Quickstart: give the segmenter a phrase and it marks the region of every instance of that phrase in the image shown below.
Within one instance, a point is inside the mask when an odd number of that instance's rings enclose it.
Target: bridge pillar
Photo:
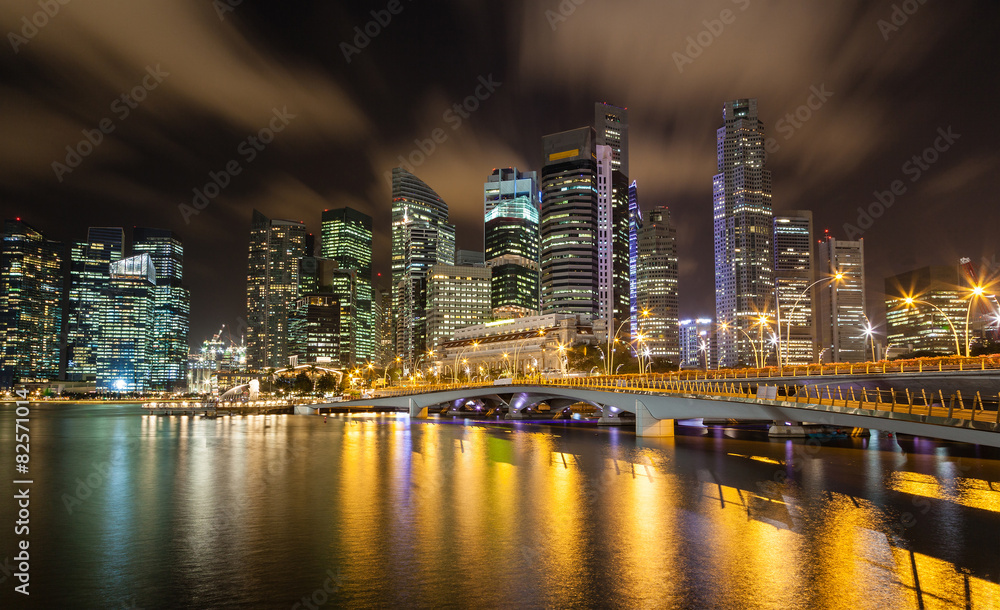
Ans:
[[[675,432],[674,428],[675,422],[673,419],[659,419],[653,416],[645,405],[640,401],[636,399],[636,436],[643,437],[671,437],[675,436]]]
[[[604,405],[602,409],[602,414],[598,421],[598,425],[605,426],[616,426],[623,425],[623,421],[620,417],[620,412],[614,409],[609,405]]]
[[[426,406],[420,407],[412,398],[408,398],[408,408],[409,414],[411,418],[415,418],[426,419],[428,416],[428,409]]]

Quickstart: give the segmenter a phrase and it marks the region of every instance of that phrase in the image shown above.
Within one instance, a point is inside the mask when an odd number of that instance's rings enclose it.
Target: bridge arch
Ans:
[[[818,396],[759,398],[746,394],[732,393],[713,394],[704,388],[686,386],[682,391],[666,388],[662,391],[650,388],[593,388],[583,385],[523,385],[502,387],[490,386],[436,390],[424,393],[340,403],[335,406],[384,406],[407,409],[412,417],[426,417],[429,407],[458,399],[490,397],[500,400],[507,396],[508,405],[520,394],[526,401],[557,399],[611,406],[623,412],[635,412],[637,436],[673,436],[673,421],[680,419],[756,419],[780,422],[808,422],[839,427],[859,427],[933,438],[1000,447],[1000,423],[992,421],[993,411],[989,422],[973,413],[969,419],[954,418],[951,408],[927,406],[924,413],[914,412],[912,403],[908,412],[902,408],[887,410],[886,404],[864,403],[825,399]]]

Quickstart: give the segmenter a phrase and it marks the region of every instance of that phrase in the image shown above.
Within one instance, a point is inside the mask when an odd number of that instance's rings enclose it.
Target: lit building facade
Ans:
[[[359,351],[357,347],[361,335],[357,305],[358,301],[357,292],[359,285],[356,269],[342,269],[335,260],[319,257],[304,257],[299,262],[300,295],[291,319],[293,353],[299,364],[306,362],[321,362],[342,367],[352,367],[369,359],[358,359]]]
[[[133,233],[133,253],[137,255],[145,253],[149,255],[156,273],[156,284],[152,290],[153,298],[152,342],[149,356],[151,376],[150,387],[155,390],[182,390],[186,384],[187,376],[186,369],[189,351],[190,305],[190,292],[183,284],[183,243],[179,236],[168,230],[143,228],[134,228]]]
[[[124,229],[116,227],[90,227],[85,241],[71,244],[66,326],[67,344],[66,378],[71,381],[91,382],[96,380],[97,366],[96,356],[100,330],[99,321],[99,312],[105,291],[110,282],[110,264],[124,258]]]
[[[406,360],[427,351],[427,304],[426,283],[428,270],[435,265],[453,265],[455,260],[455,227],[448,222],[448,206],[431,188],[418,178],[402,168],[394,168],[392,190],[392,254],[393,308],[396,343],[396,354]]]
[[[290,314],[299,297],[299,261],[306,255],[306,231],[304,223],[287,220],[273,220],[254,210],[250,237],[247,291],[247,313],[248,327],[247,348],[248,366],[253,370],[278,369],[288,366],[293,336],[290,330]]]
[[[638,233],[637,305],[638,313],[636,342],[639,349],[658,359],[668,359],[677,365],[680,361],[679,326],[677,230],[671,219],[669,208],[665,206],[658,206],[649,210],[645,221]]]
[[[97,366],[96,385],[99,392],[144,392],[152,390],[151,382],[154,342],[154,324],[156,271],[149,253],[144,253],[111,263],[109,270],[110,280],[104,291],[104,297],[99,308],[99,326],[100,330],[96,356]]]
[[[463,374],[467,368],[469,377],[484,379],[505,376],[515,370],[521,375],[537,372],[553,374],[566,372],[566,350],[577,345],[597,345],[591,316],[571,314],[550,314],[546,315],[505,319],[460,329],[454,332],[452,340],[441,343],[435,353],[434,360],[427,366],[436,366],[441,374],[444,366],[458,366]]]
[[[948,355],[965,352],[964,323],[969,309],[968,290],[957,266],[929,266],[885,279],[888,347],[894,353],[926,352]],[[905,302],[906,297],[911,297],[916,301],[908,306]]]
[[[713,364],[709,360],[712,351],[711,346],[713,323],[711,319],[701,318],[681,320],[679,324],[680,354],[680,368],[712,368]]]
[[[740,99],[724,103],[724,125],[717,130],[718,173],[713,177],[713,201],[717,335],[716,340],[717,360],[723,368],[756,364],[754,345],[748,337],[756,337],[759,329],[754,327],[762,315],[772,312],[774,304],[774,272],[773,221],[770,171],[765,169],[764,126],[758,117],[757,99]]]
[[[815,280],[815,268],[813,250],[813,217],[811,211],[790,211],[775,216],[774,222],[775,276],[778,310],[778,321],[780,325],[780,348],[783,364],[804,365],[814,362],[816,340],[814,318],[814,291],[806,291]]]
[[[487,265],[492,269],[491,300],[494,318],[519,317],[538,314],[540,304],[540,272],[539,209],[537,176],[536,172],[521,172],[514,168],[495,170],[484,186],[485,232],[485,256]]]
[[[491,300],[491,269],[485,266],[473,265],[436,265],[431,267],[428,274],[427,303],[427,327],[428,349],[434,350],[444,342],[452,340],[454,333],[457,329],[484,323],[490,320],[492,311]]]
[[[822,355],[819,362],[865,362],[871,352],[867,348],[869,341],[864,332],[867,328],[864,259],[864,241],[846,241],[828,238],[817,245],[817,267],[820,277],[832,277],[843,273],[843,279],[816,286],[817,308],[816,312],[818,347]]]
[[[394,329],[392,323],[392,292],[382,286],[376,286],[373,301],[373,308],[376,330],[376,334],[379,347],[377,363],[381,366],[387,366],[395,357]]]
[[[612,151],[612,169],[626,176],[630,175],[629,170],[629,126],[628,109],[605,103],[597,102],[595,106],[595,122],[596,144],[610,147]]]
[[[626,320],[632,319],[632,295],[634,285],[631,270],[631,220],[629,176],[629,121],[627,109],[598,101],[595,105],[595,127],[598,168],[598,225],[599,289],[600,301],[598,315],[605,329],[617,331]],[[622,334],[616,332],[616,336],[624,335],[623,341],[634,334],[631,322]]]
[[[2,378],[12,383],[20,380],[45,381],[57,379],[60,375],[62,325],[63,321],[64,249],[60,242],[47,239],[44,235],[22,220],[5,220],[0,256],[0,367],[4,372]]]
[[[631,323],[631,335],[634,339],[638,334],[638,312],[637,292],[638,246],[638,233],[644,224],[638,198],[638,189],[637,182],[633,180],[628,190],[629,230],[629,304]]]
[[[354,270],[357,284],[355,292],[357,301],[354,305],[356,332],[354,338],[354,350],[353,359],[358,362],[365,362],[373,359],[377,351],[372,305],[373,301],[372,274],[372,217],[348,207],[324,211],[322,218],[322,257],[336,261],[341,270]]]
[[[545,136],[543,140],[543,158],[540,234],[541,238],[541,262],[542,308],[543,314],[565,314],[595,317],[598,312],[598,258],[597,243],[598,221],[596,135],[593,126]]]
[[[596,149],[597,168],[598,220],[598,316],[604,328],[614,331],[630,318],[630,276],[628,188],[624,174],[614,169],[614,152],[610,146],[598,145]],[[631,327],[623,334],[631,336]]]

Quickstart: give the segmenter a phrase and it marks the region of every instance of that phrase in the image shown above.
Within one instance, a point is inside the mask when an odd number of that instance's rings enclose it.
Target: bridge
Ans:
[[[637,436],[673,436],[675,420],[707,418],[770,420],[777,426],[797,426],[804,422],[840,427],[869,428],[903,434],[1000,447],[1000,410],[995,408],[996,398],[956,393],[904,391],[848,387],[779,384],[780,379],[737,380],[729,379],[677,380],[666,375],[535,379],[487,383],[423,385],[382,390],[369,399],[297,407],[297,412],[315,412],[327,408],[380,407],[405,410],[414,418],[426,418],[431,412],[466,411],[471,403],[496,412],[506,411],[508,419],[523,419],[526,412],[544,403],[556,414],[567,412],[572,404],[586,403],[602,411],[601,423],[614,423],[634,416]]]

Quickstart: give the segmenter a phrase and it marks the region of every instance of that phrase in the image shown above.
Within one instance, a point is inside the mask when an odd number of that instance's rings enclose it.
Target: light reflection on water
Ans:
[[[132,601],[141,608],[288,607],[319,592],[329,606],[509,606],[837,608],[987,607],[1000,607],[1000,452],[949,444],[879,438],[836,441],[820,447],[709,430],[706,435],[637,440],[629,430],[443,421],[417,422],[396,416],[294,416],[195,418],[141,416],[138,409],[45,405],[32,409],[32,601],[39,607],[122,607]],[[13,434],[13,415],[4,407],[0,435]],[[10,524],[14,506],[0,502],[0,519]],[[108,474],[80,489],[95,470]],[[3,460],[13,459],[5,444]]]

